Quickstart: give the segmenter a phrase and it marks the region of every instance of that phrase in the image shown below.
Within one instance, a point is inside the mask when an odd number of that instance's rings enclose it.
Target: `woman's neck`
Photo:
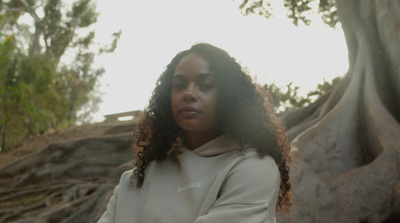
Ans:
[[[185,145],[191,150],[193,150],[207,143],[217,137],[223,134],[219,132],[212,133],[206,132],[208,133],[200,132],[185,132],[185,136],[184,140]]]

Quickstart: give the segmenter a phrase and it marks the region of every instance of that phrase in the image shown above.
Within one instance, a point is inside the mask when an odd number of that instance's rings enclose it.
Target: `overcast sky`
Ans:
[[[101,12],[96,25],[96,41],[101,42],[111,41],[109,37],[115,31],[122,30],[122,35],[115,53],[97,59],[97,65],[105,68],[106,72],[100,81],[103,101],[100,105],[100,110],[94,115],[95,121],[101,121],[103,115],[134,110],[143,109],[146,105],[159,75],[175,54],[190,47],[195,42],[202,41],[210,43],[226,50],[244,66],[248,68],[251,74],[261,83],[276,83],[281,86],[291,82],[299,87],[302,94],[314,89],[324,78],[328,81],[346,72],[348,67],[347,56],[347,50],[342,29],[334,30],[323,24],[319,17],[315,16],[310,27],[301,26],[296,28],[285,16],[282,6],[276,5],[275,17],[268,20],[259,16],[242,16],[237,8],[239,1],[225,0],[156,0],[150,1],[128,0],[97,0],[97,9]]]

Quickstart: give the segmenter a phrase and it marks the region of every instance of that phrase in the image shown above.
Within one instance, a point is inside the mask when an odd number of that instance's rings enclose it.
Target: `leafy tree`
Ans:
[[[340,81],[341,81],[341,77],[336,77],[330,82],[329,82],[324,79],[324,82],[320,84],[318,84],[316,90],[312,91],[307,94],[307,97],[311,97],[315,96],[318,98],[324,95],[329,93],[333,90],[335,86],[337,86]]]
[[[0,114],[1,146],[3,150],[13,145],[25,137],[42,133],[49,129],[72,125],[77,121],[79,110],[93,98],[98,101],[94,91],[98,79],[104,71],[100,68],[95,70],[92,66],[95,55],[93,41],[95,34],[91,25],[96,22],[98,14],[95,10],[95,4],[90,0],[63,1],[59,0],[11,0],[7,1],[0,1],[0,79],[0,95],[1,99],[0,106]],[[121,32],[113,34],[115,41],[109,46],[99,49],[99,53],[106,53],[111,52],[116,48]]]
[[[264,85],[264,89],[268,91],[270,93],[272,102],[274,106],[277,113],[285,111],[292,110],[298,108],[303,107],[311,102],[310,98],[299,95],[298,91],[300,87],[298,86],[292,86],[292,82],[283,87],[278,87],[275,83],[269,84]]]
[[[400,148],[400,104],[397,100],[400,96],[400,0],[284,0],[283,3],[287,10],[287,15],[295,25],[301,23],[310,24],[309,14],[315,12],[319,13],[324,22],[331,27],[343,29],[349,53],[349,69],[346,75],[329,94],[324,95],[309,106],[285,113],[281,116],[287,124],[289,137],[292,141],[292,156],[297,160],[291,175],[294,188],[294,209],[291,220],[283,215],[280,222],[400,222],[400,194],[398,189],[400,184]],[[269,18],[273,13],[273,5],[267,0],[243,0],[239,7],[243,14],[258,14]]]
[[[274,83],[264,85],[261,88],[269,92],[273,104],[277,113],[285,112],[293,110],[307,106],[311,103],[315,102],[319,98],[326,94],[330,93],[333,88],[339,83],[341,77],[335,77],[331,82],[324,80],[324,83],[318,84],[316,89],[307,93],[305,96],[299,94],[298,90],[301,88],[298,86],[293,86],[292,82],[282,87],[278,86]]]

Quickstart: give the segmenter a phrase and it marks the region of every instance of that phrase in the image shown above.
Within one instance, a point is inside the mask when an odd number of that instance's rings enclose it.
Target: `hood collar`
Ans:
[[[238,150],[240,147],[239,143],[233,138],[227,135],[222,135],[218,137],[217,137],[203,145],[190,152],[192,152],[199,156],[208,157],[215,156],[228,152],[235,150]],[[180,152],[190,151],[183,142],[177,147],[177,151]]]

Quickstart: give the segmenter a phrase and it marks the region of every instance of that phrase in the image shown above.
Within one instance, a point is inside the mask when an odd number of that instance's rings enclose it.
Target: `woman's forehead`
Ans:
[[[189,54],[184,57],[179,61],[174,70],[174,76],[178,74],[186,75],[195,73],[198,74],[211,74],[210,65],[208,61],[202,56],[198,54]]]

